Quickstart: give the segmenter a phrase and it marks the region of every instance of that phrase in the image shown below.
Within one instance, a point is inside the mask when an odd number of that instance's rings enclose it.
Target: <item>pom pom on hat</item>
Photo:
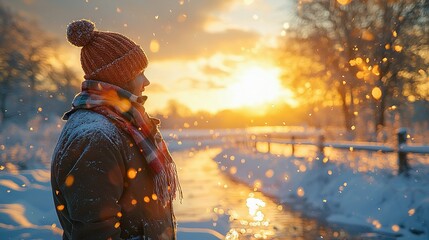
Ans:
[[[88,20],[84,19],[76,21],[75,21],[71,23],[67,26],[67,38],[69,42],[76,46],[81,47],[82,47],[90,43],[94,36],[95,24],[92,22]]]

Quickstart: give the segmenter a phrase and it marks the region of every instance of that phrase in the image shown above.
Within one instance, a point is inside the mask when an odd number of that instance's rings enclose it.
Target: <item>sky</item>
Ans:
[[[278,65],[278,52],[274,50],[279,44],[293,18],[294,0],[138,0],[3,0],[3,4],[9,7],[15,12],[38,24],[41,29],[59,40],[64,61],[75,69],[82,78],[84,74],[80,66],[80,48],[70,45],[66,39],[66,27],[72,21],[84,18],[95,22],[97,30],[118,32],[133,40],[143,48],[149,58],[149,66],[145,72],[151,83],[145,93],[149,98],[146,109],[154,111],[165,109],[172,100],[185,105],[193,111],[206,111],[214,113],[221,110],[245,107],[256,107],[278,103],[297,104],[291,91],[283,86],[279,79],[281,71]]]

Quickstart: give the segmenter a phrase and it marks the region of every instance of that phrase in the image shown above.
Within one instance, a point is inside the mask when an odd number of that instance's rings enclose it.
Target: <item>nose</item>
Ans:
[[[144,76],[143,86],[145,87],[149,85],[150,83],[150,82],[146,76]]]

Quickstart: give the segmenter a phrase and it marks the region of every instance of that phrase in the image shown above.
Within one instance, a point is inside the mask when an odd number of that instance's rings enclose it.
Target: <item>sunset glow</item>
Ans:
[[[258,105],[271,102],[275,100],[281,96],[282,87],[278,78],[279,71],[274,68],[270,68],[266,69],[259,67],[252,67],[254,68],[244,69],[238,72],[235,77],[238,81],[231,85],[227,88],[228,96],[228,100],[230,103],[231,107],[251,106]]]
[[[61,70],[64,66],[72,69],[75,73],[73,85],[76,89],[71,96],[77,93],[84,75],[80,61],[80,48],[71,45],[65,37],[65,26],[72,21],[82,17],[94,21],[97,30],[117,32],[125,35],[141,46],[148,56],[150,65],[146,70],[146,75],[152,83],[144,94],[150,98],[145,105],[150,112],[168,112],[169,102],[173,100],[194,112],[203,111],[214,113],[227,109],[235,109],[244,107],[267,106],[280,100],[291,105],[292,91],[283,87],[279,79],[280,70],[275,62],[270,62],[274,53],[264,53],[265,58],[254,58],[264,52],[266,47],[276,47],[280,31],[284,28],[286,14],[272,15],[273,10],[278,9],[285,4],[280,1],[267,2],[250,0],[209,2],[198,4],[188,1],[181,1],[165,5],[149,4],[141,2],[130,4],[126,2],[92,0],[69,4],[45,1],[27,1],[21,0],[8,3],[11,7],[35,16],[46,16],[46,9],[52,8],[59,9],[54,22],[47,18],[40,18],[40,27],[59,39],[59,50],[49,58],[52,65]],[[114,10],[113,16],[106,9]],[[115,17],[120,17],[122,21],[117,21]],[[194,16],[194,12],[202,13]],[[49,86],[48,82],[44,85]]]

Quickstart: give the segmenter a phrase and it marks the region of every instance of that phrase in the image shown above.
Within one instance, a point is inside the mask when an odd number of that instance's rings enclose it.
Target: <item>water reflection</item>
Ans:
[[[251,193],[249,198],[247,198],[246,204],[249,209],[249,213],[253,218],[253,220],[260,224],[256,224],[259,225],[260,225],[264,218],[264,215],[261,210],[262,210],[262,208],[266,206],[265,202],[260,199],[252,197],[255,194]]]
[[[203,222],[212,221],[211,228],[215,229],[225,235],[225,239],[295,239],[299,240],[314,239],[354,239],[342,230],[334,230],[312,219],[304,217],[298,213],[290,210],[287,206],[281,205],[259,192],[255,192],[250,188],[242,184],[235,182],[223,175],[212,158],[222,150],[218,148],[195,152],[191,151],[174,152],[173,155],[179,168],[179,173],[184,194],[183,204],[175,203],[176,215],[180,226],[187,222]]]
[[[266,202],[258,198],[254,197],[254,193],[249,193],[249,196],[246,201],[246,205],[248,209],[248,216],[242,216],[239,222],[241,224],[240,228],[236,229],[237,228],[233,228],[227,233],[226,239],[239,239],[240,234],[246,234],[246,232],[255,232],[254,237],[260,239],[266,239],[270,236],[274,236],[275,233],[271,230],[265,228],[269,228],[270,223],[269,219],[265,218],[264,209],[266,206]],[[235,216],[236,220],[239,216]]]

